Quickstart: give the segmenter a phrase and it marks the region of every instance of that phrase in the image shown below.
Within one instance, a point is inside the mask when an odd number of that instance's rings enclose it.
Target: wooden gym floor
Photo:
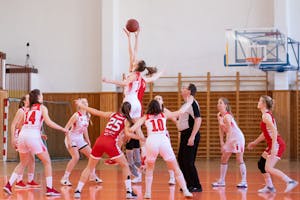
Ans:
[[[284,195],[285,184],[276,178],[273,179],[277,192],[276,194],[258,194],[257,190],[263,187],[263,179],[256,166],[256,160],[247,160],[246,163],[247,168],[248,190],[238,190],[235,186],[240,180],[239,169],[234,160],[230,160],[226,181],[226,188],[213,189],[210,184],[217,179],[219,175],[219,161],[207,161],[199,158],[196,163],[199,175],[203,189],[203,193],[194,193],[193,199],[206,200],[256,200],[262,199],[275,200],[283,200],[300,199],[300,187],[298,186],[290,193]],[[46,199],[63,199],[68,200],[73,199],[73,193],[79,179],[81,171],[86,165],[86,160],[79,161],[72,174],[70,180],[73,184],[73,187],[61,186],[59,182],[64,172],[67,160],[52,161],[53,171],[53,180],[54,187],[63,193],[61,197],[45,197],[45,181],[43,173],[43,168],[41,163],[37,162],[35,180],[44,186],[40,189],[33,189],[17,190],[13,187],[13,193],[10,197],[1,190],[0,195],[0,199],[18,200],[37,199],[41,200]],[[92,200],[101,199],[114,200],[125,199],[125,194],[121,169],[117,166],[105,166],[102,160],[97,167],[98,176],[103,179],[104,183],[96,184],[91,182],[86,185],[83,190],[81,199]],[[155,168],[152,192],[152,200],[174,200],[185,199],[179,189],[178,185],[172,186],[168,186],[168,174],[166,166],[162,160],[158,160]],[[283,160],[278,163],[278,167],[294,179],[300,181],[300,162]],[[0,162],[0,185],[2,189],[17,163],[15,162]],[[133,189],[138,195],[138,199],[143,199],[144,186],[144,182],[141,184],[133,184]],[[25,174],[25,179],[28,177]]]

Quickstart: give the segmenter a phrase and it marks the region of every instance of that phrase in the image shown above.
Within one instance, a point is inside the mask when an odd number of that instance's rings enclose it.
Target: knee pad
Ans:
[[[262,173],[266,173],[265,169],[266,159],[262,157],[261,157],[257,164],[258,164],[258,168],[261,172]]]

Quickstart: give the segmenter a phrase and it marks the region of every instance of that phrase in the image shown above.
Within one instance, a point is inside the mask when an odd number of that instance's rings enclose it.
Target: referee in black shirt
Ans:
[[[199,180],[197,170],[195,166],[195,160],[200,139],[200,134],[199,130],[201,125],[201,121],[200,108],[198,103],[194,98],[194,101],[189,109],[184,113],[180,115],[177,121],[177,127],[180,132],[180,145],[178,155],[178,162],[181,169],[184,175],[188,188],[190,192],[202,192],[202,187]],[[181,91],[182,96],[185,102],[188,96],[195,96],[197,90],[195,84],[189,84],[189,87],[183,87]]]

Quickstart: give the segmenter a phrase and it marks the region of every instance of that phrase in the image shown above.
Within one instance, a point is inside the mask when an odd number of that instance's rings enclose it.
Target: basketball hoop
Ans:
[[[259,67],[261,63],[262,60],[264,60],[260,57],[250,57],[246,58],[246,60],[249,66],[255,67]]]

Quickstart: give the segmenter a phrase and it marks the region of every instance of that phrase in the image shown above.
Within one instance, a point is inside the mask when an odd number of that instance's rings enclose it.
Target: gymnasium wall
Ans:
[[[70,92],[79,91],[83,92],[87,91],[91,92],[100,90],[100,77],[101,73],[100,66],[100,39],[101,21],[100,16],[101,4],[101,0],[90,0],[86,1],[78,0],[47,0],[43,1],[37,0],[28,0],[24,1],[12,0],[9,1],[1,0],[0,7],[0,22],[1,26],[0,37],[0,51],[7,53],[7,63],[24,65],[27,52],[25,43],[30,42],[30,52],[32,63],[39,69],[39,83],[34,86],[39,88],[43,91],[49,91]]]
[[[216,75],[234,73],[238,70],[242,73],[249,73],[248,69],[226,69],[223,66],[224,42],[224,29],[234,27],[246,28],[251,27],[272,27],[274,22],[273,0],[229,0],[225,1],[213,0],[191,0],[187,1],[171,0],[158,1],[136,0],[91,0],[87,1],[73,0],[47,0],[43,1],[35,0],[20,1],[13,0],[9,1],[1,1],[0,12],[0,23],[3,28],[0,34],[0,50],[7,53],[7,63],[25,64],[26,42],[30,42],[30,52],[33,64],[39,69],[39,84],[35,86],[46,92],[93,92],[102,90],[100,78],[102,72],[113,67],[101,62],[103,52],[113,55],[111,59],[118,64],[111,76],[120,79],[122,73],[127,72],[128,62],[127,41],[122,30],[127,19],[133,17],[138,19],[141,23],[141,30],[139,57],[145,59],[149,65],[164,67],[166,71],[165,75],[176,75],[179,71],[186,75],[194,74],[201,75],[209,71]],[[119,23],[118,29],[110,33],[116,35],[117,47],[112,48],[110,42],[105,47],[106,38],[102,38],[103,30],[110,31],[109,23],[101,21],[104,14],[111,14],[114,10],[117,20],[112,22]],[[117,2],[111,10],[105,10],[102,5],[110,1]]]

